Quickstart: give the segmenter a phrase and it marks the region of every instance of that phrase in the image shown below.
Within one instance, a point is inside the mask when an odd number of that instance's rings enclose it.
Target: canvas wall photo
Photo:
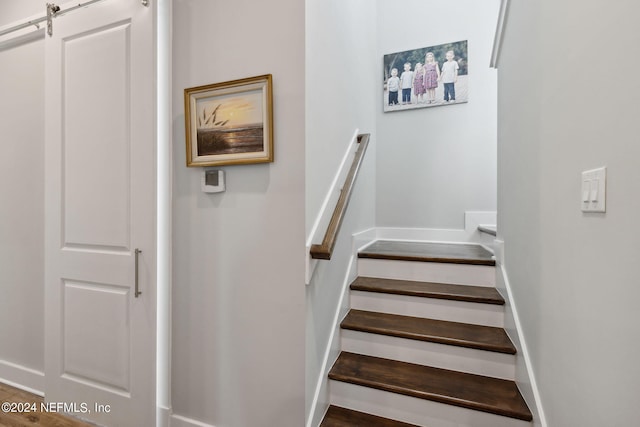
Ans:
[[[383,108],[384,112],[449,105],[468,102],[468,63],[467,40],[453,42],[383,55]]]

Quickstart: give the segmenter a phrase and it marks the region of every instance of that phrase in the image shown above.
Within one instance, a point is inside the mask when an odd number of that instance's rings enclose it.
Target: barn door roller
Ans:
[[[47,34],[52,37],[53,31],[53,22],[52,20],[55,15],[56,14],[60,11],[60,7],[52,3],[48,3],[46,4],[47,14]]]
[[[102,0],[91,0],[83,3],[80,3],[75,6],[70,7],[64,10],[61,10],[60,7],[53,3],[47,3],[47,14],[46,18],[47,22],[47,34],[52,37],[53,31],[53,17],[79,8],[84,7]],[[142,6],[149,6],[149,0],[141,0]],[[29,23],[36,25],[33,21]]]

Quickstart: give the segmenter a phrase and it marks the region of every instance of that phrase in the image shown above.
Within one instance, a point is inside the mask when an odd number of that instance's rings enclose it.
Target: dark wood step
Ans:
[[[351,309],[342,322],[341,327],[345,329],[430,342],[445,344],[509,354],[516,354],[516,349],[505,332],[502,328],[422,318]]]
[[[432,298],[472,302],[501,305],[504,305],[505,301],[495,288],[491,287],[435,283],[365,277],[357,277],[355,281],[349,286],[351,290],[374,292]]]
[[[418,426],[397,421],[368,414],[344,408],[331,405],[328,410],[320,426],[321,427],[418,427]]]
[[[495,266],[495,261],[492,253],[480,245],[474,244],[460,244],[421,242],[387,241],[382,240],[374,242],[359,252],[359,258],[366,258],[413,261],[481,265]]]
[[[507,380],[454,371],[346,352],[342,352],[329,373],[330,379],[378,389],[467,408],[528,421],[532,421],[532,415],[514,382]]]

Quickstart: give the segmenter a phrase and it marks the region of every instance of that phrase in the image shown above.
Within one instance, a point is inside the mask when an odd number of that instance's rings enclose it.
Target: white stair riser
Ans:
[[[421,341],[356,331],[348,330],[341,330],[341,347],[343,351],[429,366],[446,369],[511,380],[515,380],[515,355],[487,351],[450,345]]]
[[[532,423],[507,417],[412,397],[342,382],[330,380],[331,403],[335,405],[424,427],[532,427]]]
[[[493,287],[495,286],[495,267],[491,266],[443,263],[422,262],[359,258],[358,263],[358,276],[374,277],[404,280],[432,282],[437,283],[458,284]]]
[[[498,327],[504,327],[504,311],[502,305],[482,304],[470,302],[408,296],[361,291],[350,291],[350,298],[351,308],[356,309],[386,313],[451,321]]]

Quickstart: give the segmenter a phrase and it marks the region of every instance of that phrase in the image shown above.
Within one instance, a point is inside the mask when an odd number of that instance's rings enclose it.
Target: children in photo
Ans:
[[[428,52],[425,57],[424,74],[424,84],[426,89],[428,93],[427,97],[428,99],[427,103],[435,103],[436,89],[441,78],[440,71],[438,64],[435,60],[433,52]]]
[[[398,71],[395,67],[391,71],[391,76],[387,79],[388,101],[388,105],[390,106],[394,105],[398,105],[398,94],[400,86],[400,79],[397,75]]]
[[[441,80],[444,86],[444,102],[455,102],[455,84],[457,81],[459,66],[457,62],[453,60],[454,58],[454,52],[450,50],[451,51],[446,52],[446,57],[447,61],[443,63],[442,68],[441,76]]]
[[[404,64],[404,70],[400,77],[402,93],[402,103],[403,105],[411,103],[411,93],[413,81],[413,71],[411,71],[411,63],[408,62]]]
[[[416,63],[415,68],[413,82],[413,90],[416,97],[416,103],[424,103],[424,95],[427,91],[425,84],[425,74],[424,69],[421,63]]]

